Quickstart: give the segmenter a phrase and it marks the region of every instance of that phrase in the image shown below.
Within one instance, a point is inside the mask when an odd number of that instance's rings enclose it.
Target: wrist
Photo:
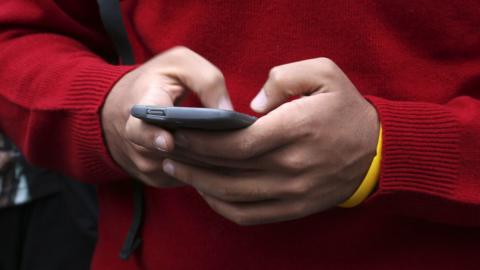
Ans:
[[[78,165],[72,166],[72,170],[67,173],[79,180],[86,181],[92,181],[92,179],[101,179],[101,181],[109,181],[123,177],[122,173],[111,159],[105,144],[102,122],[101,111],[106,98],[112,87],[124,74],[130,71],[131,67],[125,66],[114,66],[101,61],[93,60],[89,63],[86,63],[79,67],[79,72],[72,74],[73,78],[69,86],[66,91],[69,91],[65,105],[66,109],[71,111],[70,117],[71,131],[70,139],[74,144],[75,148],[71,153],[77,157],[75,162],[79,161]]]
[[[132,76],[135,76],[135,72],[131,70],[128,72],[123,74],[111,88],[109,91],[101,108],[100,113],[101,124],[104,143],[110,155],[115,161],[118,164],[123,164],[119,159],[121,155],[121,144],[122,132],[125,128],[129,113],[130,108],[126,101],[130,100],[128,89],[131,87],[133,79]]]
[[[376,149],[376,154],[373,159],[368,170],[366,175],[358,187],[352,195],[345,201],[339,205],[339,207],[346,208],[351,208],[356,206],[363,202],[374,190],[378,182],[380,171],[381,158],[382,148],[382,129],[380,125],[379,131]]]

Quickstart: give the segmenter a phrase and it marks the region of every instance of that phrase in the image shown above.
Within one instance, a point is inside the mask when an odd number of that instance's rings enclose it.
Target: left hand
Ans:
[[[252,109],[262,113],[269,112],[246,129],[228,132],[178,131],[175,138],[177,145],[175,151],[210,166],[202,167],[189,165],[168,159],[163,162],[164,171],[179,180],[194,187],[215,211],[238,224],[245,225],[268,223],[300,218],[335,206],[350,198],[363,179],[375,154],[379,127],[378,116],[373,106],[363,98],[353,84],[335,63],[325,58],[317,58],[284,65],[273,68],[264,87],[251,104]],[[302,98],[286,102],[291,96],[306,95]]]

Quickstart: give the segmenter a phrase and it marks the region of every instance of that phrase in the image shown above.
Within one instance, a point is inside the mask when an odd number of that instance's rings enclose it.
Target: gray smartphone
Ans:
[[[248,115],[237,112],[226,110],[206,108],[188,107],[164,107],[141,105],[134,105],[131,110],[131,115],[148,123],[169,129],[179,129],[183,128],[209,130],[230,130],[239,129],[247,127],[255,122],[257,118],[253,116]]]

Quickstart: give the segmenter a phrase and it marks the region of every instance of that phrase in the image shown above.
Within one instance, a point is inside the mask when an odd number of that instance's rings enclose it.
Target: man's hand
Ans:
[[[198,95],[204,106],[214,108],[233,109],[226,89],[223,76],[219,69],[197,54],[190,50],[182,47],[176,47],[157,56],[123,77],[112,89],[107,98],[102,111],[102,125],[108,148],[115,161],[124,169],[132,175],[149,185],[157,187],[165,187],[179,184],[171,178],[162,173],[162,161],[166,154],[174,148],[173,135],[166,130],[150,125],[130,115],[130,109],[134,104],[168,106],[173,106],[189,89]]]
[[[247,129],[231,132],[218,133],[194,131],[179,131],[176,135],[176,142],[180,147],[175,152],[217,167],[211,168],[189,165],[168,158],[164,162],[164,171],[179,180],[194,187],[215,211],[236,223],[245,225],[273,222],[300,218],[332,207],[344,201],[352,195],[363,179],[375,154],[379,127],[378,117],[374,107],[361,96],[355,87],[335,63],[325,58],[320,58],[274,67],[264,87],[251,104],[252,108],[259,112],[271,111]],[[305,97],[285,103],[291,96],[306,95]],[[280,107],[273,109],[283,103]]]

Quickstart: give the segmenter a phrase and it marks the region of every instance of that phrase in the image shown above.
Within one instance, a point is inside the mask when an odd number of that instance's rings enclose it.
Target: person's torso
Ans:
[[[479,97],[480,81],[478,76],[480,68],[480,2],[476,1],[216,1],[189,1],[123,0],[121,4],[130,39],[138,62],[144,62],[154,55],[177,45],[189,47],[219,67],[225,77],[235,108],[241,112],[254,113],[247,107],[250,101],[263,85],[271,68],[277,65],[317,57],[327,57],[335,61],[364,95],[373,95],[393,100],[407,100],[443,103],[455,96],[466,94]],[[245,227],[235,225],[212,211],[196,192],[188,188],[168,190],[146,188],[146,215],[142,225],[143,245],[128,262],[121,262],[117,256],[129,226],[132,207],[130,186],[115,184],[100,187],[101,220],[99,245],[94,263],[95,269],[133,269],[137,266],[152,269],[404,269],[474,269],[480,233],[473,229],[461,229],[400,216],[392,210],[382,206],[381,202],[348,210],[337,208],[299,220],[268,225]],[[197,101],[189,100],[188,105],[198,105]]]
[[[269,69],[274,66],[316,57],[328,57],[335,61],[354,83],[362,94],[379,96],[394,100],[410,100],[443,103],[455,96],[472,93],[472,83],[478,84],[478,70],[480,63],[480,4],[477,0],[465,1],[325,1],[206,1],[155,1],[123,0],[122,7],[130,40],[133,45],[137,61],[142,62],[174,46],[183,45],[195,51],[220,68],[225,76],[230,94],[237,110],[249,112],[248,104],[267,79]]]

